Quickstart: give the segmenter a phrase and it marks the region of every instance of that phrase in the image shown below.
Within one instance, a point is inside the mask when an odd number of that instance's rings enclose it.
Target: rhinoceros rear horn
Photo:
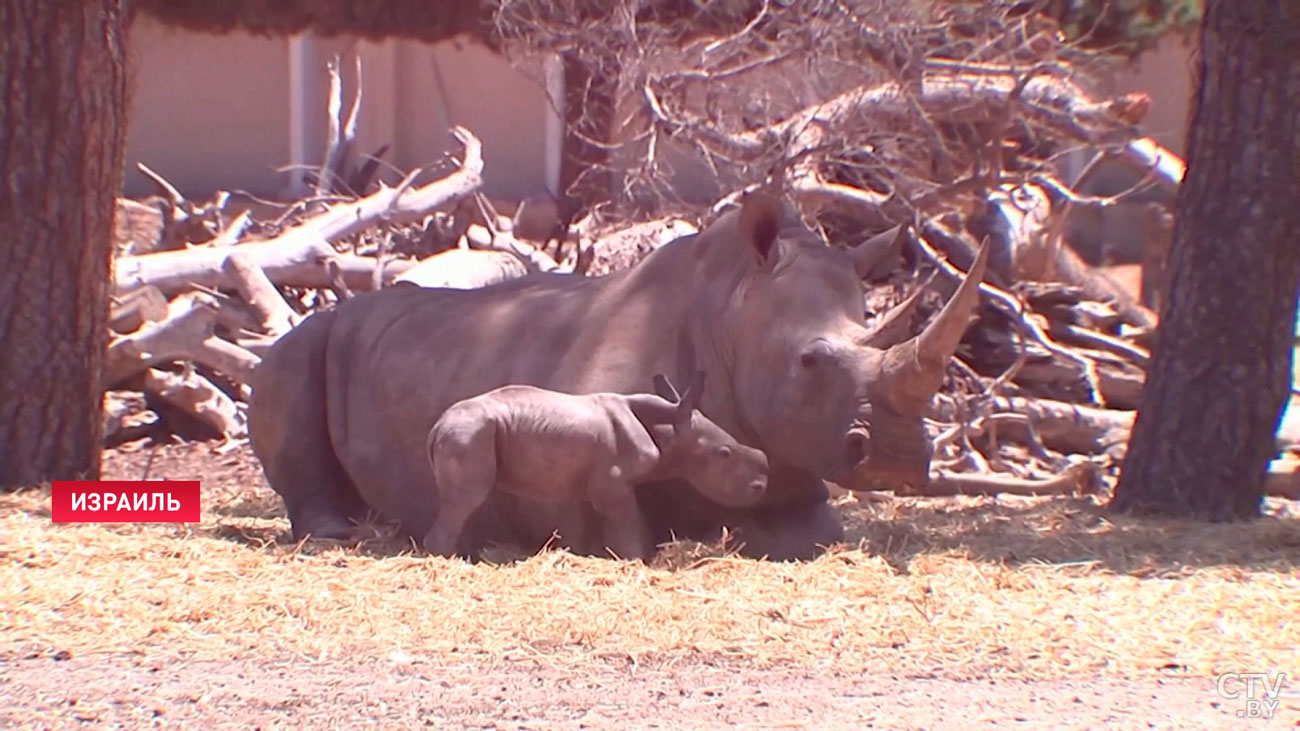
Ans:
[[[981,247],[964,281],[932,322],[914,338],[890,347],[887,351],[882,376],[889,397],[900,412],[915,413],[924,410],[940,386],[946,364],[953,354],[965,332],[969,318],[978,302],[978,291],[986,270],[991,248],[987,240]]]
[[[889,272],[889,265],[896,263],[906,237],[906,226],[901,224],[876,235],[848,250],[859,279],[873,279]]]

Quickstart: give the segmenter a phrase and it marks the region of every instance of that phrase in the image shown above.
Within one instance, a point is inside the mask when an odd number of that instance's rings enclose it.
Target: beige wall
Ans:
[[[130,63],[132,86],[127,133],[125,194],[138,197],[155,191],[135,166],[142,161],[185,192],[201,193],[218,188],[241,188],[263,193],[277,189],[280,179],[273,169],[289,161],[287,121],[289,92],[284,39],[262,39],[238,33],[223,37],[171,30],[142,15],[133,27]]]
[[[519,62],[522,69],[513,69],[510,62],[476,43],[454,40],[434,45],[402,41],[397,48],[395,100],[401,165],[405,167],[434,163],[453,143],[447,131],[451,125],[465,125],[483,141],[485,192],[498,197],[521,198],[547,189],[545,116],[551,111],[543,84],[542,62]]]
[[[447,131],[451,124],[464,124],[484,142],[485,188],[490,195],[509,198],[523,197],[546,189],[557,168],[546,137],[558,134],[543,84],[543,62],[538,59],[509,62],[473,42],[455,40],[434,44],[405,41],[369,42],[346,38],[267,39],[240,33],[218,36],[169,29],[143,15],[132,29],[132,72],[134,84],[126,154],[127,172],[123,191],[129,196],[147,195],[154,190],[134,166],[142,160],[190,196],[203,197],[218,189],[242,189],[263,197],[289,193],[295,177],[275,169],[293,164],[320,164],[327,134],[328,60],[341,53],[345,109],[352,97],[355,82],[353,59],[359,53],[363,64],[363,102],[358,126],[357,153],[370,153],[385,142],[391,145],[383,160],[404,169],[435,164],[458,146]],[[387,179],[394,182],[402,175],[389,172]]]
[[[1174,35],[1164,37],[1157,48],[1136,60],[1130,73],[1116,75],[1112,88],[1115,93],[1145,92],[1150,95],[1152,102],[1151,111],[1142,123],[1143,131],[1177,154],[1184,155],[1186,131],[1191,105],[1196,89],[1195,47],[1193,41]]]

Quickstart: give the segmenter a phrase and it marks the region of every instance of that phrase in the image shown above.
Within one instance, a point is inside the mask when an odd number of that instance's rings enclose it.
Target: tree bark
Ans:
[[[102,429],[100,377],[108,331],[109,277],[115,198],[122,181],[127,76],[125,66],[126,19],[120,0],[52,2],[45,0],[0,0],[0,218],[0,414],[0,488],[12,488],[47,480],[99,476]]]
[[[613,187],[613,175],[609,168],[619,75],[616,69],[593,70],[588,62],[574,52],[562,54],[564,81],[563,113],[565,130],[560,173],[560,188],[566,213],[562,218],[569,220],[574,210],[589,209],[596,204],[610,199]]]
[[[1228,521],[1258,516],[1269,461],[1276,452],[1275,433],[1289,395],[1300,258],[1300,4],[1273,0],[1210,0],[1201,33],[1200,85],[1189,132],[1189,157],[1186,176],[1178,196],[1169,295],[1162,308],[1152,363],[1112,508],[1124,512]]]

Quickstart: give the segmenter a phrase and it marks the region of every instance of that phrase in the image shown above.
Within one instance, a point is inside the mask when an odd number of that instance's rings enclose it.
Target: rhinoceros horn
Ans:
[[[985,242],[961,285],[932,322],[917,336],[892,346],[886,351],[881,379],[884,392],[899,413],[919,413],[924,410],[941,385],[945,367],[964,334],[970,316],[978,302],[978,289],[986,271],[991,245]]]
[[[890,265],[894,264],[905,240],[906,228],[903,223],[875,235],[848,251],[859,279],[873,279],[887,273]]]

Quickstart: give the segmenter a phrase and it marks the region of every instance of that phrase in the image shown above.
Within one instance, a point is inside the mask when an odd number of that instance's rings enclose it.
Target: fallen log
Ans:
[[[1045,446],[1063,453],[1098,454],[1108,453],[1116,447],[1122,447],[1127,441],[1136,412],[1083,406],[1056,400],[1018,397],[994,397],[978,405],[978,413],[985,414],[1013,413],[1026,415]],[[929,415],[938,420],[952,422],[959,420],[957,404],[951,398],[936,398]],[[1023,428],[1013,423],[999,426],[1000,434],[1006,434]],[[1027,442],[1032,438],[1026,433],[1021,438]]]
[[[979,495],[990,496],[1000,494],[1031,496],[1058,495],[1078,495],[1095,491],[1100,485],[1100,468],[1092,462],[1078,462],[1070,466],[1059,476],[1042,480],[1027,479],[999,473],[975,473],[939,471],[932,475],[928,484],[915,492],[907,494],[930,497],[964,495]]]
[[[406,259],[387,259],[381,263],[376,258],[349,254],[334,255],[319,263],[295,265],[276,271],[273,277],[268,274],[274,283],[280,286],[307,288],[331,288],[342,282],[351,291],[372,291],[377,270],[382,271],[380,279],[383,285],[391,284],[396,277],[413,267],[417,262]]]
[[[1103,361],[1098,363],[1095,372],[1100,394],[1104,403],[1111,408],[1128,410],[1137,408],[1140,402],[1145,376],[1136,366],[1126,367],[1115,363]],[[1077,367],[1057,359],[1038,362],[1027,362],[1019,370],[1015,380],[1020,384],[1065,394],[1086,388]]]
[[[196,285],[215,288],[225,281],[224,260],[235,249],[223,246],[170,251],[118,258],[114,265],[115,290],[124,293],[141,286],[154,286],[172,296]],[[299,241],[295,240],[274,239],[240,245],[237,249],[276,282],[286,284],[285,277],[290,271],[302,275],[305,270],[323,268],[324,262],[336,255],[335,250],[320,240]]]
[[[141,394],[133,391],[109,391],[104,394],[103,409],[103,438],[106,446],[115,445],[145,436],[154,426],[156,415],[150,412]]]
[[[167,202],[158,198],[137,201],[125,198],[117,198],[115,218],[115,250],[118,256],[143,254],[157,249],[164,236],[166,225],[163,209]]]
[[[236,339],[235,343],[240,347],[260,358],[264,357],[266,352],[278,341],[279,336],[268,336],[270,335]]]
[[[427,288],[474,289],[527,275],[529,270],[518,257],[505,251],[455,248],[439,253],[420,261],[395,279],[395,283],[404,282]]]
[[[229,253],[222,266],[233,287],[237,289],[256,315],[262,331],[275,336],[283,335],[296,325],[300,318],[283,298],[262,269],[241,250],[236,250]]]
[[[168,302],[159,289],[151,286],[146,286],[114,298],[110,313],[110,328],[117,333],[124,334],[136,331],[147,322],[156,322],[166,318],[168,311]]]
[[[468,249],[499,251],[510,254],[523,264],[531,272],[551,272],[559,269],[559,264],[548,254],[532,245],[515,238],[511,232],[505,229],[491,230],[475,223],[468,227],[464,238]]]
[[[194,296],[179,298],[170,305],[168,318],[160,322],[147,324],[135,333],[115,338],[108,347],[103,380],[105,389],[111,388],[156,365],[177,360],[193,360],[224,374],[239,383],[247,383],[260,359],[248,351],[215,335],[215,328],[221,316],[212,297]]]
[[[160,174],[141,162],[137,162],[137,169],[156,186],[160,193],[159,199],[171,204],[160,209],[163,216],[163,228],[155,251],[183,249],[191,243],[203,243],[211,240],[217,232],[218,221],[221,211],[229,200],[229,194],[221,190],[208,204],[198,205],[188,199]]]
[[[194,418],[225,438],[236,437],[246,431],[245,425],[233,400],[207,379],[190,369],[183,375],[149,368],[144,375],[144,389],[147,394]]]
[[[587,271],[597,275],[629,268],[657,249],[679,238],[698,233],[698,228],[683,219],[672,218],[638,223],[594,239],[587,248],[592,261]]]
[[[201,307],[209,309],[213,313],[215,325],[229,333],[257,332],[259,328],[258,317],[248,305],[235,297],[215,290],[208,291],[200,290],[185,293],[173,299],[169,306],[169,313],[182,311],[187,307]]]
[[[410,223],[430,215],[437,206],[474,192],[480,186],[483,163],[481,143],[464,127],[455,127],[452,132],[465,146],[464,160],[457,172],[422,187],[411,187],[410,182],[418,170],[393,189],[382,185],[378,192],[354,202],[333,208],[265,241],[241,245],[237,248],[266,273],[272,282],[284,286],[328,286],[328,274],[324,269],[326,261],[339,255],[329,244],[351,236],[382,221],[389,223]],[[209,247],[122,257],[114,263],[115,290],[122,293],[144,285],[154,285],[169,295],[197,285],[215,288],[225,279],[224,263],[231,247]],[[347,281],[351,289],[371,289],[371,283]],[[327,283],[303,285],[304,280]],[[374,265],[368,269],[373,276]],[[345,280],[349,273],[344,267]]]

